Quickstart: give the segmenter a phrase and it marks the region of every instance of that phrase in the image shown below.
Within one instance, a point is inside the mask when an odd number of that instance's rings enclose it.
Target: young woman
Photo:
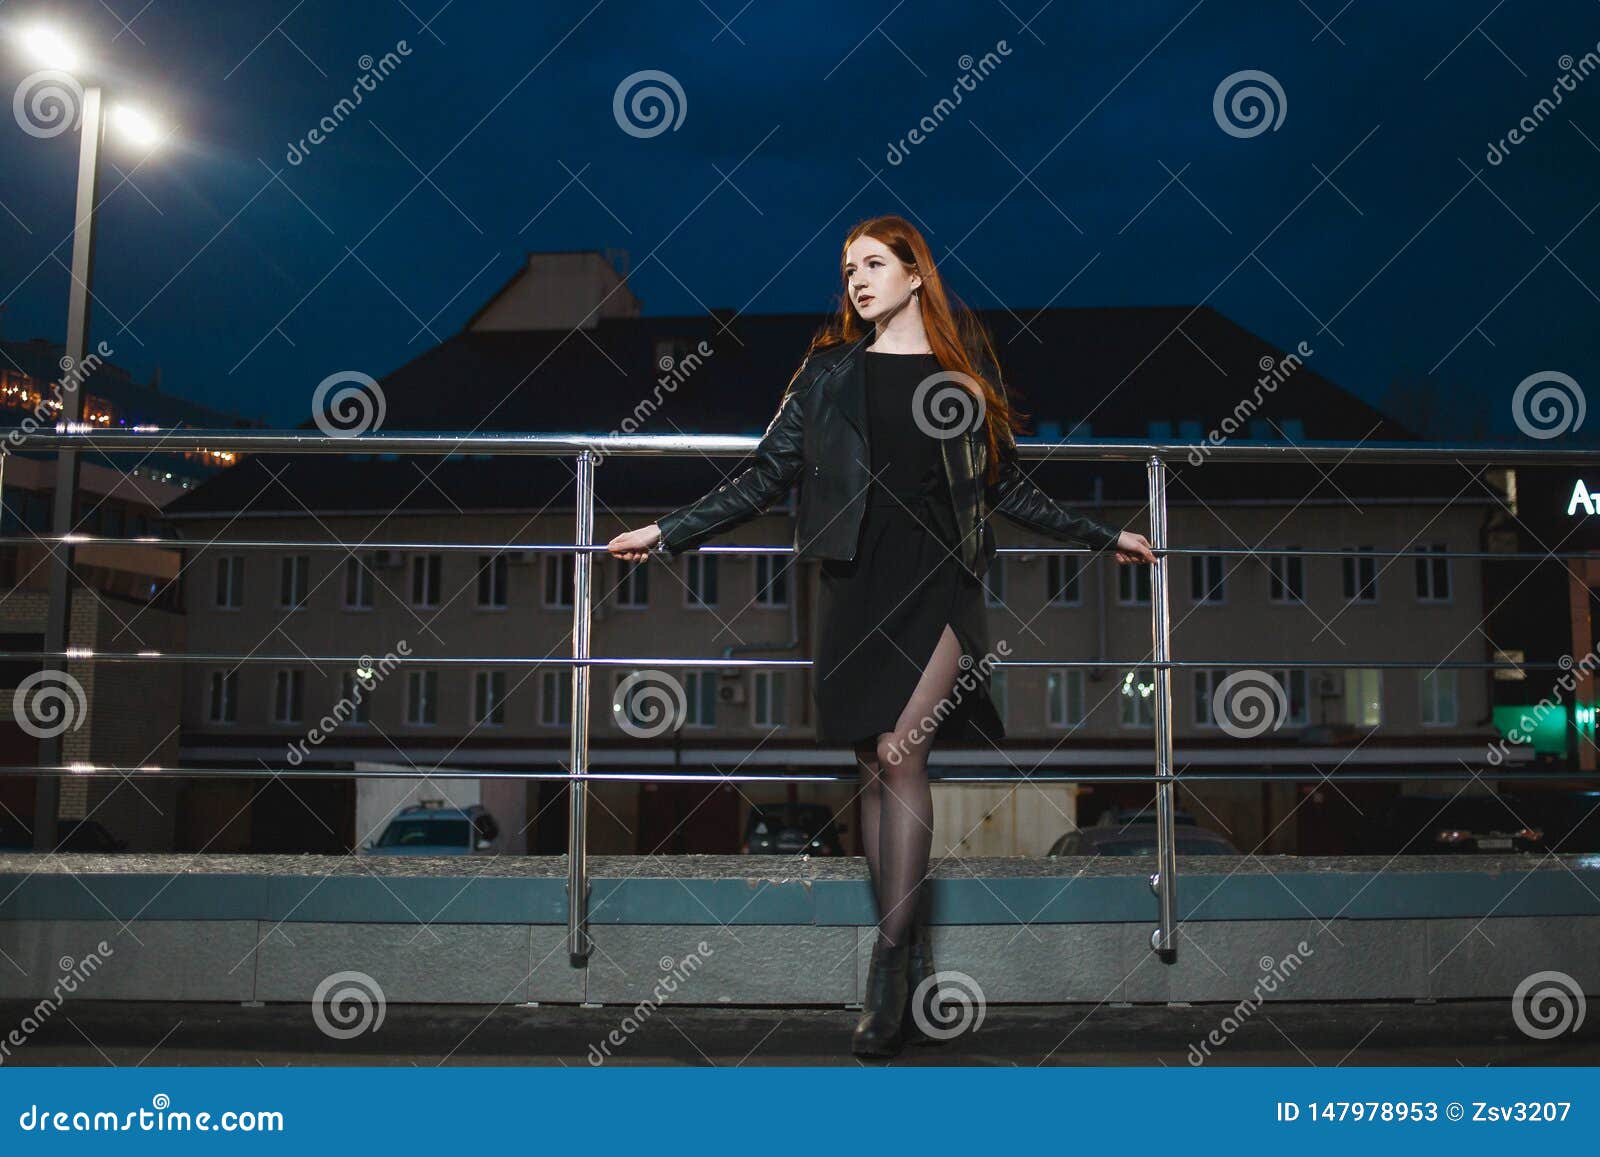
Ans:
[[[654,551],[670,559],[753,518],[800,483],[795,556],[821,560],[812,681],[819,743],[852,745],[862,778],[861,836],[880,918],[860,1017],[851,1042],[857,1056],[893,1056],[907,1037],[924,1041],[938,998],[926,926],[933,815],[926,765],[935,739],[1004,739],[990,696],[988,642],[982,583],[996,547],[986,522],[992,511],[1062,541],[1114,552],[1119,563],[1154,563],[1146,537],[1112,528],[1057,504],[1026,479],[1017,458],[1013,433],[1023,425],[1007,401],[987,334],[969,311],[951,301],[920,232],[892,214],[870,219],[851,229],[842,254],[843,297],[836,320],[815,338],[757,449],[753,466],[704,496],[642,529],[619,534],[607,546],[613,556],[638,562]]]

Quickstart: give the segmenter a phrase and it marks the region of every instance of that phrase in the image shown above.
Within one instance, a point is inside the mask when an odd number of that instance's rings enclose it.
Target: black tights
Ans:
[[[880,733],[874,742],[861,742],[854,751],[862,774],[861,841],[868,863],[879,914],[879,937],[886,946],[905,944],[928,871],[933,832],[932,800],[927,771],[928,753],[940,714],[934,708],[951,694],[958,674],[962,646],[948,624],[893,732]]]

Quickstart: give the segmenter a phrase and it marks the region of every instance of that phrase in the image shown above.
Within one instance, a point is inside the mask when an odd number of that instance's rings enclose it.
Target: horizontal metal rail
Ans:
[[[117,766],[87,763],[48,767],[0,766],[0,777],[43,775],[62,777],[98,775],[144,778],[449,778],[568,781],[572,780],[673,783],[856,783],[855,773],[775,772],[716,773],[660,771],[574,773],[566,770],[540,771],[421,765],[390,766],[380,769],[288,767],[272,769],[260,766],[208,767],[181,765]],[[1474,778],[1473,774],[1453,771],[1318,771],[1310,768],[1270,773],[1178,771],[1171,778],[1178,781],[1237,782],[1457,782]],[[1023,783],[1152,783],[1164,777],[1153,773],[1133,773],[1017,770],[1013,773],[941,774],[937,764],[928,769],[934,782],[992,785]],[[1524,780],[1544,783],[1591,782],[1600,788],[1600,773],[1496,771],[1493,780]]]
[[[755,451],[761,439],[750,435],[539,433],[396,431],[332,437],[319,431],[286,431],[143,427],[114,430],[107,429],[16,431],[9,435],[13,445],[24,451],[135,452],[226,450],[252,454],[412,455],[475,458],[495,456],[574,456],[587,450],[604,455],[740,457]],[[1181,463],[1197,454],[1205,460],[1239,462],[1440,465],[1593,465],[1600,456],[1596,451],[1542,447],[1454,445],[1382,442],[1308,442],[1274,445],[1232,439],[1219,444],[1133,441],[1016,442],[1019,459],[1035,459]]]
[[[576,545],[568,543],[389,541],[288,540],[121,537],[72,534],[60,535],[0,536],[0,546],[152,546],[170,549],[219,548],[242,550],[329,550],[354,554],[381,551],[420,553],[427,552],[594,554],[609,554],[607,544]],[[1439,551],[1371,549],[1281,548],[1168,547],[1152,551],[1159,556],[1279,557],[1284,556],[1321,557],[1407,558],[1422,561],[1441,559],[1530,560],[1600,560],[1600,551]],[[793,544],[725,544],[700,546],[693,553],[768,555],[796,553]],[[1099,554],[1098,548],[1051,545],[996,548],[1003,555],[1070,554]]]
[[[133,662],[259,665],[368,665],[377,661],[432,666],[606,666],[659,668],[806,669],[813,666],[813,660],[713,657],[689,657],[451,656],[401,655],[391,652],[374,659],[374,655],[276,655],[225,653],[141,651],[137,652],[100,652],[87,649],[71,649],[64,651],[0,651],[0,661],[37,661],[127,663]],[[1476,669],[1514,672],[1541,669],[1572,669],[1559,662],[1432,661],[1422,660],[1294,660],[1264,659],[1169,660],[1104,658],[1087,660],[1057,659],[1005,659],[988,662],[991,668],[1093,668],[1210,669],[1226,667],[1318,670],[1325,669]]]

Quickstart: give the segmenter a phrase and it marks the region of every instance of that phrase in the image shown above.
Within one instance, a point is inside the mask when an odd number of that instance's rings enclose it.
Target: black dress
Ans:
[[[961,667],[939,715],[911,722],[925,732],[934,727],[933,749],[952,742],[984,745],[1004,738],[1003,727],[991,699],[984,656],[989,652],[982,585],[962,564],[943,527],[954,520],[931,513],[934,503],[952,503],[938,441],[913,419],[913,393],[920,382],[942,368],[933,354],[895,354],[866,351],[866,388],[872,475],[857,551],[852,561],[822,560],[812,680],[819,742],[847,745],[893,731],[948,623],[962,645]]]

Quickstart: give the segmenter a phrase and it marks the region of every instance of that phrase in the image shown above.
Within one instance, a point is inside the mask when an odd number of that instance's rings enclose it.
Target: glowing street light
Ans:
[[[123,104],[119,104],[112,109],[112,119],[117,128],[131,143],[146,148],[152,148],[163,139],[163,134],[154,120],[137,107]]]
[[[43,117],[44,124],[21,124],[31,135],[48,138],[70,130],[77,111],[80,142],[73,232],[69,304],[58,428],[71,430],[83,425],[83,381],[79,370],[85,363],[90,315],[94,231],[100,175],[100,145],[107,123],[100,84],[83,85],[74,74],[84,67],[82,57],[66,35],[48,25],[32,25],[18,36],[21,49],[41,68],[38,79],[39,114],[61,112],[61,118]],[[44,643],[45,652],[64,653],[68,642],[73,548],[69,536],[74,530],[79,473],[78,451],[65,446],[58,451],[51,519],[52,534],[62,539],[52,554]],[[43,776],[36,780],[34,834],[34,849],[49,852],[56,843],[60,784],[55,776]],[[146,148],[162,138],[152,119],[132,108],[120,106],[113,111],[118,131]],[[41,766],[57,766],[64,762],[60,735],[41,738],[38,755]],[[25,103],[19,90],[17,107],[20,121]]]
[[[80,57],[70,42],[60,32],[48,26],[32,25],[22,30],[18,37],[23,49],[40,66],[75,73],[81,66]]]

